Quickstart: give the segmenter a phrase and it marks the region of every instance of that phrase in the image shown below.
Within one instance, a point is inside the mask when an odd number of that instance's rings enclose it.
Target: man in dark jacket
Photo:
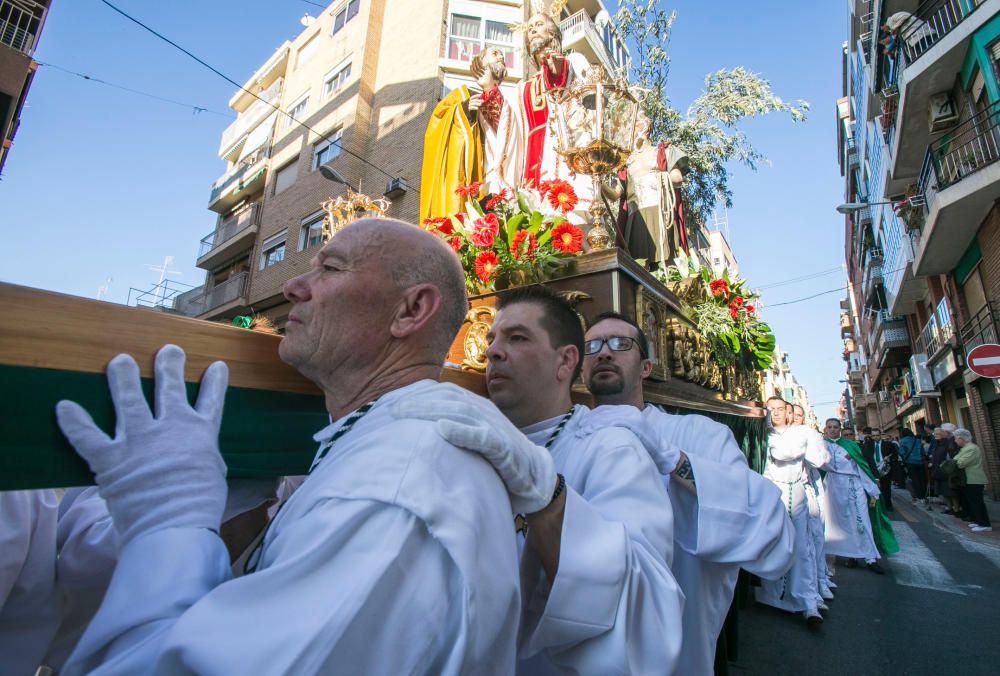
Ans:
[[[870,434],[865,440],[862,448],[865,458],[874,472],[879,478],[880,498],[883,508],[887,512],[892,512],[892,485],[890,468],[893,462],[898,459],[898,447],[891,441],[881,439],[881,429],[872,427]]]

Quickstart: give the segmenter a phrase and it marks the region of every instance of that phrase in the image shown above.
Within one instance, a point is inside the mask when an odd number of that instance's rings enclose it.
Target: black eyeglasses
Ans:
[[[631,350],[634,343],[639,348],[641,357],[645,357],[637,339],[631,337],[621,336],[613,336],[603,339],[592,339],[584,342],[584,355],[590,355],[595,354],[601,351],[605,342],[611,350],[622,352]]]

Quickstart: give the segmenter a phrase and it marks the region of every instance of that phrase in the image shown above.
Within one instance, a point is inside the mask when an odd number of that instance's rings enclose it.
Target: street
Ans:
[[[997,640],[1000,621],[1000,532],[974,535],[958,519],[941,514],[938,506],[932,514],[912,503],[906,490],[894,490],[895,513],[891,515],[901,551],[888,559],[887,574],[881,577],[862,567],[850,569],[838,564],[834,579],[838,586],[822,627],[811,631],[800,617],[757,604],[750,604],[740,615],[740,649],[738,661],[730,665],[730,674],[838,674],[855,676],[889,674],[996,674],[1000,668],[1000,644]],[[990,502],[991,513],[998,509]]]

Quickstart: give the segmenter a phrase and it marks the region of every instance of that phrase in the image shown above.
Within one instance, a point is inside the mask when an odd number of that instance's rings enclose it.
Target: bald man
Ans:
[[[212,364],[203,376],[197,404],[191,408],[183,391],[183,352],[169,345],[156,356],[156,413],[153,418],[141,394],[136,363],[122,354],[107,369],[120,434],[113,440],[105,436],[78,405],[61,401],[56,410],[62,430],[93,469],[120,538],[119,562],[101,607],[71,657],[63,673],[200,673],[510,674],[514,671],[516,634],[520,609],[516,544],[509,499],[501,479],[485,459],[447,444],[428,421],[396,418],[389,413],[395,402],[458,390],[456,396],[475,396],[437,381],[443,361],[467,309],[461,265],[444,242],[412,225],[386,219],[367,219],[348,225],[321,249],[308,272],[287,282],[284,293],[293,304],[279,356],[323,389],[332,423],[313,437],[320,445],[307,478],[271,523],[241,578],[231,579],[227,550],[217,533],[226,497],[223,465],[216,445],[227,374],[223,363]]]

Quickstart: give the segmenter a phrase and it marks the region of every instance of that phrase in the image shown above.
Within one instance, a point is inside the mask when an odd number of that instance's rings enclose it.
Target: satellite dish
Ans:
[[[311,16],[307,13],[300,19],[300,24],[307,27],[313,24],[316,20],[316,18]]]

